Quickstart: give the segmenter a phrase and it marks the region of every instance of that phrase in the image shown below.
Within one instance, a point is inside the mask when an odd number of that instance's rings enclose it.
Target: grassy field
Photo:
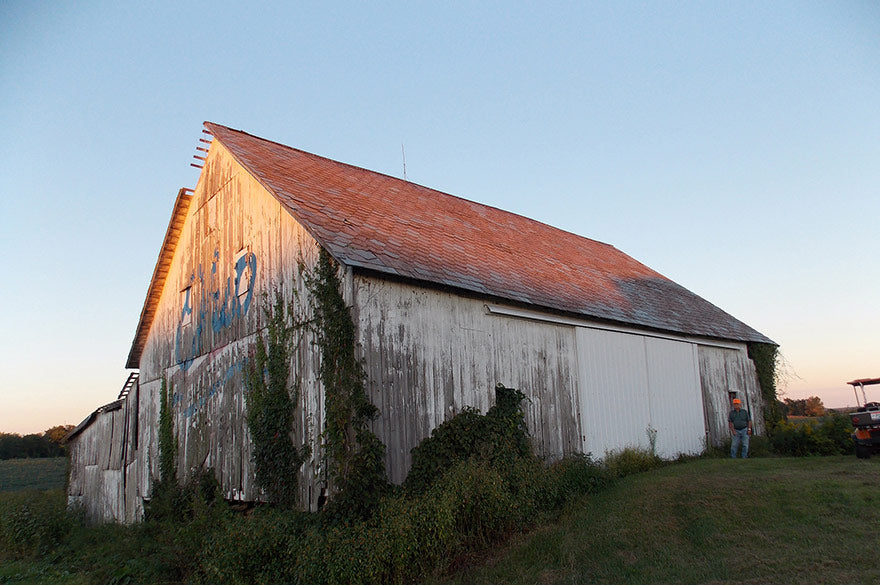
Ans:
[[[519,537],[480,566],[474,566],[434,583],[511,584],[625,583],[630,584],[686,583],[880,584],[880,457],[863,462],[853,457],[825,457],[821,458],[776,458],[743,460],[705,459],[624,478],[608,491],[570,504],[559,522]]]
[[[538,527],[480,555],[458,559],[459,571],[427,580],[431,585],[521,583],[723,584],[727,583],[776,584],[880,584],[880,456],[866,461],[842,456],[834,457],[693,460],[622,478],[600,493],[571,500],[557,521]],[[50,518],[49,526],[68,524],[67,532],[57,534],[58,542],[47,540],[39,555],[22,557],[0,549],[0,583],[71,585],[112,581],[129,583],[178,582],[173,578],[157,578],[156,565],[174,554],[199,563],[200,549],[190,550],[181,539],[193,537],[188,531],[175,532],[162,525],[127,528],[119,526],[88,527],[62,517],[65,499],[63,492],[9,492],[0,494],[0,528],[17,502],[27,501],[39,515],[17,519]],[[213,527],[201,524],[196,529],[210,534]]]
[[[50,490],[64,488],[67,474],[67,459],[63,457],[51,458],[21,459],[0,460],[0,492],[27,490]]]

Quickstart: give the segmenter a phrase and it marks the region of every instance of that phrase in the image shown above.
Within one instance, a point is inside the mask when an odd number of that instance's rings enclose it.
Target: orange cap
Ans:
[[[739,399],[733,399],[733,404],[741,404],[741,400]]]

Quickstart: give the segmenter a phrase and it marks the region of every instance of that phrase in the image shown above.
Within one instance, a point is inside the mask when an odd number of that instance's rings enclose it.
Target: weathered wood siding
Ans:
[[[711,444],[717,447],[730,437],[727,420],[728,413],[732,407],[731,400],[735,397],[741,399],[752,415],[754,429],[757,434],[764,434],[763,403],[754,363],[748,357],[746,347],[730,348],[700,345],[699,350],[699,363],[706,424]]]
[[[152,479],[158,476],[157,431],[161,381],[164,377],[170,389],[175,433],[179,444],[178,475],[182,481],[196,468],[213,468],[226,499],[252,501],[262,497],[254,482],[243,373],[258,336],[265,331],[265,307],[274,302],[276,290],[286,300],[307,297],[297,264],[315,265],[318,245],[292,218],[287,210],[232,158],[222,145],[214,143],[187,215],[140,362],[141,371],[139,493],[149,499]],[[302,340],[292,366],[292,375],[303,378],[293,441],[310,445],[314,457],[304,467],[300,483],[303,505],[314,508],[319,494],[312,489],[320,474],[320,424],[323,402],[315,377],[317,363],[308,338]]]
[[[450,293],[372,278],[356,277],[354,295],[358,323],[371,400],[381,410],[373,429],[387,446],[387,467],[391,481],[398,483],[405,478],[411,464],[410,450],[430,434],[431,430],[468,406],[484,412],[494,403],[494,389],[497,382],[523,391],[529,399],[526,404],[527,422],[538,455],[550,459],[580,451],[576,381],[577,377],[574,327],[500,317],[486,314],[485,302]]]
[[[136,460],[136,450],[132,448],[131,425],[136,417],[136,396],[130,395],[103,407],[93,414],[91,423],[69,442],[70,458],[70,471],[67,494],[69,504],[81,506],[87,521],[94,523],[114,521],[125,521],[128,516],[138,516],[141,511],[141,500],[136,497],[136,485],[132,477]]]
[[[558,319],[550,315],[519,318],[487,313],[485,300],[368,276],[355,276],[353,296],[371,398],[381,411],[373,429],[386,445],[389,478],[397,483],[404,479],[411,463],[410,450],[436,427],[468,405],[485,412],[492,404],[496,382],[518,388],[528,394],[527,421],[537,453],[549,461],[574,452],[592,453],[596,458],[627,447],[650,447],[649,429],[654,429],[656,453],[665,457],[701,452],[707,444],[724,438],[727,429],[709,425],[704,410],[704,396],[717,397],[712,370],[703,371],[702,355],[720,351],[722,371],[734,377],[743,388],[744,381],[754,380],[754,368],[742,344],[718,348],[698,339],[620,330],[581,320]],[[745,386],[755,414],[761,412],[756,386]],[[509,314],[532,313],[512,309]]]

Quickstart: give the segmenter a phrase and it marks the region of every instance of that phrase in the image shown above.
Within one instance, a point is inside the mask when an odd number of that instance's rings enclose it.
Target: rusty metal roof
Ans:
[[[683,334],[741,341],[773,343],[770,339],[705,300],[610,245],[561,230],[544,223],[399,179],[322,157],[206,121],[206,129],[229,150],[239,163],[267,188],[336,260],[352,267],[453,288],[584,317]]]

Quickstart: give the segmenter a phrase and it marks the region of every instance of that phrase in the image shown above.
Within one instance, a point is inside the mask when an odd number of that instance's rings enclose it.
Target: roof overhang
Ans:
[[[184,222],[193,197],[191,189],[181,188],[178,192],[156,265],[151,279],[134,338],[126,364],[126,368],[139,368],[140,357],[145,345],[163,290]]]
[[[121,409],[123,407],[125,400],[123,399],[119,399],[100,407],[91,413],[80,423],[66,435],[62,441],[64,443],[69,442],[91,425],[101,413],[110,412]]]

